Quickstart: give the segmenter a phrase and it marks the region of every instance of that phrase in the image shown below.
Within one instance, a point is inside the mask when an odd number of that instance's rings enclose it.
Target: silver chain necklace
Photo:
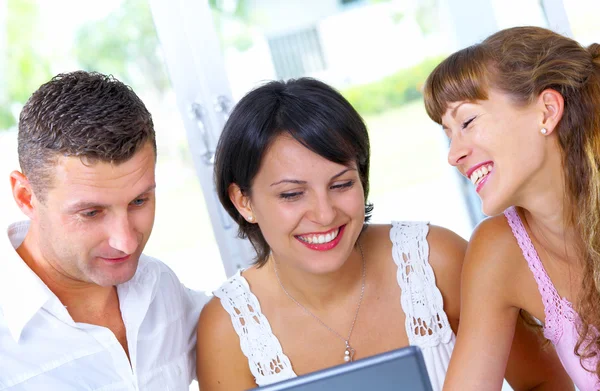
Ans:
[[[361,244],[358,243],[359,250],[361,255],[362,263],[362,281],[361,292],[356,311],[347,338],[345,338],[326,324],[318,317],[307,308],[299,302],[286,290],[281,281],[278,272],[276,263],[274,261],[274,271],[279,284],[286,295],[299,307],[306,313],[315,319],[323,326],[335,335],[345,343],[344,360],[346,362],[352,362],[355,353],[355,349],[349,343],[361,305],[364,296],[366,273],[366,265]]]

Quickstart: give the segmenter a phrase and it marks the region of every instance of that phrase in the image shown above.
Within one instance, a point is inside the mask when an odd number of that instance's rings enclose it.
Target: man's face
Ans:
[[[53,171],[51,183],[43,203],[36,202],[30,230],[34,235],[38,259],[68,281],[90,283],[102,286],[110,286],[120,284],[131,279],[135,273],[140,256],[152,230],[155,213],[155,152],[148,142],[131,159],[118,165],[102,162],[87,164],[78,157],[60,157]]]

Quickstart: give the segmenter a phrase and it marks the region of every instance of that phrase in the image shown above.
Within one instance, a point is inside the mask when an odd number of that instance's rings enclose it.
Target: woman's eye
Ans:
[[[287,200],[291,200],[295,199],[299,197],[304,193],[300,192],[290,192],[288,193],[283,193],[279,194],[279,197],[282,199]]]
[[[466,129],[476,118],[476,116],[474,116],[463,122],[462,127],[462,129]]]
[[[349,188],[353,186],[355,182],[354,180],[351,180],[343,183],[337,184],[331,186],[331,189],[342,189]]]

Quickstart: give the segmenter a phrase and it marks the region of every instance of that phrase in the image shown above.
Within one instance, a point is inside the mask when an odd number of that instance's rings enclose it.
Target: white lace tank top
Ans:
[[[397,280],[402,292],[400,299],[402,309],[406,315],[405,330],[410,344],[421,348],[434,391],[441,391],[455,341],[455,337],[443,308],[442,296],[436,284],[433,270],[429,263],[429,246],[426,238],[429,228],[428,223],[414,222],[393,222],[389,237],[393,244],[393,259],[398,267]],[[269,322],[262,312],[257,297],[251,292],[247,280],[238,272],[222,285],[214,294],[231,317],[232,323],[240,339],[241,350],[248,359],[250,368],[257,385],[261,386],[277,382],[297,376],[277,337],[273,333]]]

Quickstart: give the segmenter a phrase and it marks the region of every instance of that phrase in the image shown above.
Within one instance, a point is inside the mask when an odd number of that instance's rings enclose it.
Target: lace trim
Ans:
[[[443,308],[443,299],[441,293],[437,287],[434,273],[429,261],[429,246],[426,238],[429,228],[428,223],[404,222],[393,222],[390,237],[393,244],[392,256],[398,267],[397,278],[402,291],[401,298],[401,304],[406,316],[405,326],[410,345],[416,345],[422,348],[436,346],[442,343],[450,343],[453,333],[446,314]]]
[[[556,290],[542,263],[526,230],[519,215],[514,207],[510,207],[504,212],[512,231],[533,274],[543,301],[545,317],[544,334],[552,343],[557,344],[563,332],[563,324],[560,319],[565,319],[571,323],[574,323],[578,317],[571,303],[565,298],[560,296]]]
[[[234,328],[240,339],[241,350],[248,359],[250,369],[258,385],[266,385],[287,378],[296,376],[292,369],[290,360],[283,352],[279,341],[272,331],[270,324],[262,312],[258,300],[255,295],[251,293],[249,286],[245,278],[239,272],[223,284],[213,295],[220,298],[222,306],[230,315]]]
[[[407,223],[393,222],[390,237],[393,244],[393,259],[398,267],[397,280],[402,290],[401,305],[406,317],[405,327],[410,345],[419,346],[423,351],[431,381],[436,379],[441,388],[453,347],[454,336],[447,317],[443,309],[443,301],[441,293],[437,287],[433,270],[428,262],[429,254],[429,246],[426,237],[430,227],[425,223]],[[239,336],[241,349],[248,360],[251,371],[259,387],[282,380],[296,377],[289,359],[283,352],[280,342],[274,334],[268,321],[262,312],[257,298],[251,291],[245,278],[238,272],[213,293],[220,298],[223,306],[230,316],[235,330]]]

